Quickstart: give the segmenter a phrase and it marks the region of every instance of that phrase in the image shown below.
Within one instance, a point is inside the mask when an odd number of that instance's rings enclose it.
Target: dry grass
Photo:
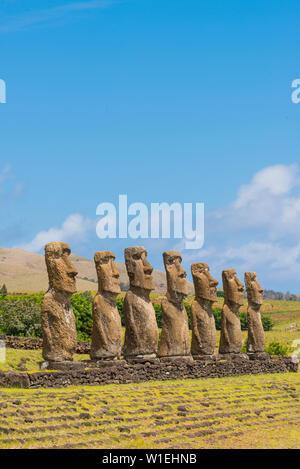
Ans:
[[[0,363],[0,370],[7,371],[28,371],[30,372],[39,371],[39,363],[44,361],[42,357],[42,350],[28,350],[14,349],[6,348],[6,363]],[[74,361],[83,360],[87,360],[90,358],[88,355],[80,354],[74,354]]]
[[[77,387],[53,390],[28,390],[4,389],[0,391],[0,448],[173,448],[300,448],[299,424],[300,420],[300,372],[274,375],[246,376],[231,378],[154,382],[138,384]]]

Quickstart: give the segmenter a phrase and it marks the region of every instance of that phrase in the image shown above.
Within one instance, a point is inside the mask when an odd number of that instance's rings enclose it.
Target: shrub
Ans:
[[[0,290],[0,294],[6,296],[8,292],[7,289],[6,285],[4,283],[2,287]]]
[[[81,298],[83,298],[88,302],[91,304],[93,304],[94,297],[90,291],[83,291],[85,292],[78,293],[74,295],[75,297],[78,296]]]
[[[213,308],[213,312],[215,320],[216,325],[216,329],[219,330],[221,330],[221,309],[219,308]]]
[[[241,325],[241,330],[247,330],[248,326],[247,317],[247,313],[243,312],[242,312],[240,313],[239,313]]]
[[[85,293],[74,294],[71,299],[71,303],[76,320],[77,336],[79,340],[87,340],[91,337],[92,327],[92,310],[93,298],[90,292],[83,292]]]
[[[118,310],[119,313],[121,318],[122,326],[125,326],[124,315],[124,299],[118,299],[116,302]]]
[[[285,356],[288,354],[289,348],[288,346],[284,345],[279,342],[273,341],[275,342],[271,342],[265,349],[265,351],[271,355],[280,355]]]
[[[18,299],[17,301],[10,301],[2,300],[0,303],[0,326],[1,332],[7,335],[24,336],[42,337],[40,306],[35,301],[31,300]]]
[[[184,304],[187,314],[188,318],[189,329],[191,329],[191,305],[187,303]]]
[[[31,301],[35,303],[40,306],[41,306],[42,301],[45,294],[44,292],[39,292],[41,293],[35,293],[29,294],[27,293],[7,295],[8,296],[3,297],[3,295],[0,295],[0,310],[1,308],[1,299],[3,300],[4,299],[8,302],[14,302],[23,300],[26,301]]]
[[[262,316],[262,321],[263,327],[265,331],[271,331],[273,329],[274,325],[272,319],[266,316]]]
[[[162,328],[162,316],[161,305],[159,304],[153,304],[154,310],[155,310],[156,320],[159,328]]]

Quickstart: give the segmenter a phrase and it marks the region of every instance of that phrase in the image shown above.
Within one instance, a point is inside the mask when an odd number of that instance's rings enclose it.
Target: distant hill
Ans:
[[[300,301],[300,295],[292,294],[289,292],[284,293],[282,292],[278,292],[271,290],[264,289],[263,295],[263,299],[277,300],[284,301]],[[217,296],[220,297],[224,297],[224,292],[221,288],[217,289]],[[245,288],[244,293],[244,298],[247,299],[247,293]]]
[[[264,290],[263,297],[265,299],[269,299],[285,301],[300,301],[300,297],[299,295],[288,293],[290,292],[284,293],[280,292],[276,292],[272,290]]]
[[[0,286],[5,284],[9,292],[21,292],[44,291],[48,290],[48,278],[45,263],[44,256],[40,254],[36,254],[25,250],[9,248],[0,248]],[[94,261],[72,253],[71,258],[79,273],[77,277],[77,289],[80,291],[90,290],[97,291],[97,278]],[[166,276],[164,272],[153,270],[153,276],[156,293],[164,293],[166,290]],[[116,266],[120,273],[121,288],[123,291],[128,289],[129,284],[125,264],[116,262]],[[188,282],[189,286],[189,293],[192,294],[194,290],[192,283]]]

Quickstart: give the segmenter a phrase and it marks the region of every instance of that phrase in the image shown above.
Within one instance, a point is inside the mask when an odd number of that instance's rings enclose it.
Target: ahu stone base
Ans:
[[[180,364],[181,363],[193,363],[194,360],[193,360],[192,356],[168,356],[164,357],[160,357],[160,361],[163,363],[169,363],[171,362]]]
[[[255,352],[253,353],[248,353],[248,356],[250,360],[268,360],[270,359],[270,355],[268,353],[264,352]]]
[[[197,360],[208,361],[215,361],[217,360],[217,356],[215,355],[193,355],[193,359],[197,361]]]
[[[155,354],[145,354],[147,355],[129,356],[125,357],[127,363],[132,364],[144,364],[148,363],[152,364],[159,363],[160,361]]]
[[[298,364],[291,357],[278,357],[265,360],[252,360],[246,359],[230,360],[199,360],[192,362],[176,361],[152,363],[148,362],[131,364],[120,360],[109,366],[97,361],[97,366],[92,365],[90,361],[88,366],[95,366],[92,368],[84,368],[53,371],[27,372],[10,372],[0,371],[0,387],[39,388],[60,388],[71,385],[96,385],[136,383],[157,380],[170,380],[212,378],[254,374],[294,372],[298,371]]]
[[[220,360],[227,360],[240,361],[249,360],[249,358],[248,354],[244,353],[228,353],[224,354],[218,354],[217,357]]]
[[[107,367],[116,365],[121,366],[125,364],[125,360],[109,359],[105,359],[101,360],[90,360],[70,361],[66,361],[56,362],[50,361],[40,362],[40,370],[59,370],[63,371],[80,370],[89,369]]]

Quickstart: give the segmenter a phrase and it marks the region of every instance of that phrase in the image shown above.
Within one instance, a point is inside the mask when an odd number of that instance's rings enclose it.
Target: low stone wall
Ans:
[[[70,385],[87,385],[136,383],[155,380],[193,379],[200,378],[224,377],[250,374],[273,373],[294,372],[298,371],[298,364],[293,362],[290,357],[282,357],[277,359],[273,358],[269,360],[251,360],[199,361],[192,363],[177,361],[169,363],[121,364],[81,370],[26,373],[8,372],[0,371],[0,387],[43,388],[53,387],[58,388]]]
[[[42,349],[42,338],[22,337],[0,335],[0,340],[5,340],[6,346],[8,348],[16,349],[33,350]],[[89,354],[90,350],[90,342],[78,342],[76,350],[76,354]]]

